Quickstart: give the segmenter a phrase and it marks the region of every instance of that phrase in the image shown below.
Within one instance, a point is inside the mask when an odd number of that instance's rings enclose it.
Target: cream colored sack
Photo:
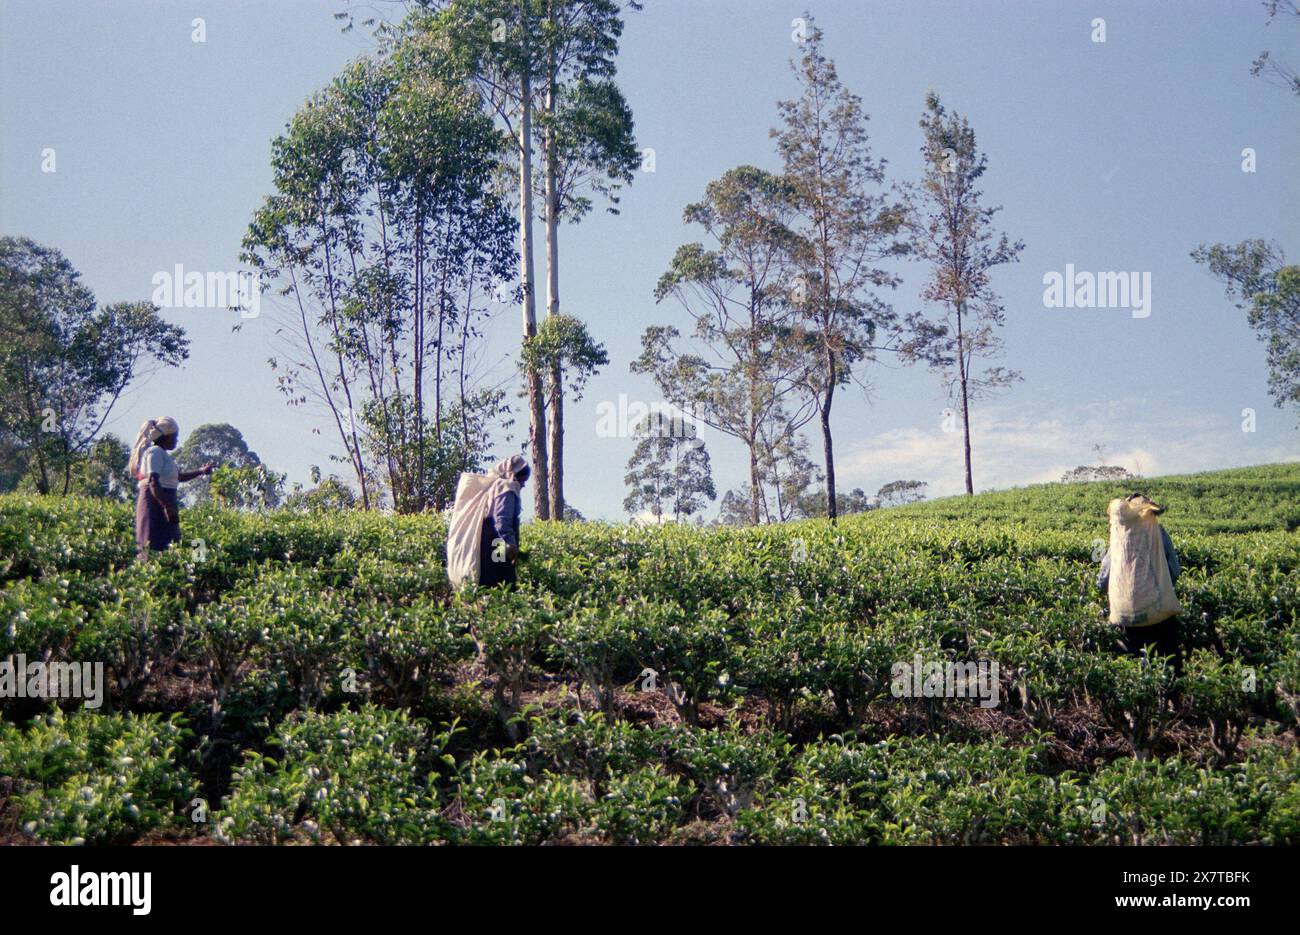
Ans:
[[[448,576],[454,588],[459,588],[468,583],[477,583],[480,579],[480,551],[483,522],[490,514],[494,500],[502,492],[509,490],[519,493],[520,487],[513,476],[524,464],[523,459],[516,455],[495,465],[491,473],[482,475],[465,472],[460,474],[455,500],[449,522],[446,550]]]
[[[1110,525],[1108,597],[1111,623],[1129,626],[1153,625],[1180,614],[1183,610],[1177,599],[1168,566],[1158,520],[1149,503],[1134,505],[1123,499],[1114,499],[1108,506]]]

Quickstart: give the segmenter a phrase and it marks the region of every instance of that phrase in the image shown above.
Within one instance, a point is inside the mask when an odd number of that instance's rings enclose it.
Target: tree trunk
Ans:
[[[70,447],[68,444],[66,435],[61,434],[61,438],[63,449],[63,471],[64,475],[63,492],[64,497],[68,496],[71,488],[71,475],[72,471]]]
[[[551,364],[549,393],[551,410],[549,428],[549,452],[551,460],[549,475],[549,496],[551,519],[564,520],[565,502],[563,490],[563,377],[561,364],[557,361]]]
[[[825,470],[826,476],[826,498],[827,518],[834,524],[837,519],[836,486],[833,455],[833,443],[830,425],[830,413],[828,408],[821,411],[820,417],[823,441]]]
[[[827,517],[834,524],[837,519],[836,487],[832,435],[830,420],[836,383],[837,371],[833,352],[828,349],[826,353],[827,377],[827,386],[824,404],[820,409],[820,417],[823,439],[827,500]]]
[[[415,294],[413,332],[414,354],[414,410],[416,438],[416,449],[415,482],[410,484],[413,502],[407,508],[423,509],[424,501],[423,482],[424,478],[423,397],[423,383],[425,344],[424,339],[424,291],[423,266],[424,238],[423,216],[417,218],[416,231],[416,251],[414,267]]]
[[[532,188],[532,124],[531,81],[526,73],[521,80],[521,116],[519,146],[520,236],[521,283],[523,296],[523,337],[525,344],[536,335],[535,290],[532,225],[533,221]],[[530,439],[533,473],[536,479],[535,496],[535,512],[537,519],[550,519],[546,425],[545,407],[541,375],[536,367],[530,366],[527,373],[527,385],[530,415]]]
[[[36,480],[37,492],[45,496],[50,490],[50,485],[44,445],[38,430],[34,446],[36,454],[39,475]],[[41,421],[41,411],[32,389],[32,381],[26,366],[24,366],[24,387],[27,399],[27,411],[29,415],[28,421],[33,424],[39,425]]]
[[[544,137],[545,183],[545,244],[547,269],[546,296],[548,321],[558,315],[560,309],[558,247],[559,202],[557,173],[558,169],[553,126],[548,123]],[[563,489],[563,408],[564,402],[562,361],[558,357],[550,363],[548,392],[550,412],[549,437],[549,498],[551,518],[561,521],[565,519],[565,503]],[[547,109],[553,115],[554,109],[554,76],[553,65],[547,92]]]
[[[965,489],[967,495],[973,495],[973,486],[971,462],[971,449],[969,419],[968,397],[966,380],[963,376],[961,384],[963,419],[964,447],[965,479]]]
[[[957,339],[963,430],[965,477],[965,489],[967,495],[973,495],[973,488],[971,464],[971,447],[970,438],[967,365],[963,337],[963,319],[964,303],[959,303],[957,311]]]

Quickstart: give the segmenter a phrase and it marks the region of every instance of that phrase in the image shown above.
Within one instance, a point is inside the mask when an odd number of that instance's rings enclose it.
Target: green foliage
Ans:
[[[708,451],[698,433],[698,428],[688,419],[655,411],[633,429],[638,444],[628,462],[624,483],[631,488],[623,508],[631,515],[646,510],[657,523],[669,518],[679,523],[703,508],[706,500],[713,501],[716,497]]]
[[[1296,807],[1300,799],[1300,754],[1267,747],[1245,762],[1219,770],[1204,769],[1177,758],[1144,761],[1120,760],[1101,769],[1089,782],[1085,793],[1091,809],[1087,818],[1081,810],[1073,813],[1075,832],[1083,841],[1129,845],[1217,845],[1251,843],[1294,844],[1300,841]]]
[[[356,508],[357,500],[355,492],[337,477],[332,476],[319,481],[315,487],[304,490],[295,485],[295,491],[286,499],[286,507],[292,510],[313,513],[329,513]]]
[[[186,504],[195,505],[207,502],[220,490],[219,499],[222,505],[243,508],[270,508],[280,504],[284,475],[265,468],[256,452],[251,451],[241,432],[229,423],[201,424],[191,432],[174,456],[181,471],[196,471],[210,462],[224,470],[221,478],[195,477],[181,489]],[[224,473],[233,468],[236,473]]]
[[[0,775],[15,800],[24,832],[45,843],[74,844],[122,844],[150,831],[178,827],[197,788],[182,751],[189,733],[179,715],[108,715],[79,710],[65,715],[58,709],[33,721],[26,730],[0,722]]]
[[[808,745],[794,762],[791,782],[774,789],[736,821],[745,838],[764,843],[972,844],[994,841],[1064,843],[1057,821],[1063,805],[1075,799],[1072,779],[1054,780],[1041,772],[1043,747],[1037,740],[1016,748],[985,744],[954,744],[928,738],[895,738],[875,744],[823,741]]]
[[[1149,480],[1184,565],[1178,584],[1186,658],[1181,679],[1161,661],[1122,656],[1094,583],[1108,482],[1039,487],[876,510],[839,520],[744,528],[541,524],[529,530],[519,589],[450,591],[442,562],[447,523],[441,515],[229,511],[206,505],[187,511],[184,545],[135,563],[130,505],[101,499],[0,496],[0,658],[105,661],[110,715],[64,704],[60,727],[18,728],[47,702],[3,698],[4,789],[42,840],[127,840],[178,829],[231,841],[662,842],[700,839],[776,843],[1296,843],[1300,797],[1286,736],[1300,712],[1300,543],[1293,532],[1300,466],[1281,466]],[[991,710],[971,699],[893,697],[892,666],[920,655],[924,660],[997,662],[999,697]],[[82,786],[103,786],[91,725],[139,745],[166,737],[124,775],[155,803],[156,817],[138,822],[103,794],[77,805]],[[160,782],[184,779],[196,756],[230,793],[220,824],[171,823],[189,801]],[[21,767],[37,737],[51,750],[83,733],[76,764],[48,782]],[[172,733],[157,711],[184,711],[198,737]],[[429,729],[460,717],[464,731]]]
[[[23,237],[0,236],[0,331],[6,338],[0,345],[0,439],[11,476],[24,470],[34,488],[41,493],[87,492],[83,486],[97,475],[108,485],[120,466],[91,465],[87,462],[103,462],[107,452],[90,448],[122,392],[149,362],[174,367],[188,357],[188,342],[182,329],[163,320],[156,305],[149,302],[121,302],[102,307],[61,252]]]
[[[521,372],[548,372],[557,365],[567,374],[568,388],[575,400],[580,400],[587,381],[610,361],[603,345],[595,341],[582,321],[572,315],[549,315],[535,334],[523,344],[520,355]]]
[[[1225,660],[1209,650],[1196,650],[1188,662],[1181,686],[1193,708],[1209,722],[1210,731],[1209,744],[1216,755],[1225,762],[1233,759],[1261,687],[1255,671],[1238,660]]]
[[[545,772],[536,777],[529,774],[526,764],[521,760],[480,753],[474,755],[463,767],[460,779],[460,809],[466,823],[460,832],[460,841],[471,844],[509,844],[534,845],[563,837],[581,830],[591,806],[589,792],[583,783],[570,777]]]
[[[429,774],[455,765],[443,752],[456,728],[432,735],[423,723],[402,712],[369,707],[330,715],[294,714],[279,725],[271,742],[277,753],[272,757],[250,752],[235,772],[234,789],[215,818],[219,841],[273,844],[291,841],[330,843],[423,844],[445,839],[449,825],[441,814],[437,788]]]
[[[222,466],[215,469],[209,480],[210,497],[219,505],[225,508],[250,509],[269,509],[277,505],[282,498],[285,475],[271,471],[260,463],[254,466]]]
[[[1140,658],[1124,657],[1099,660],[1088,673],[1087,687],[1097,700],[1107,720],[1130,741],[1138,757],[1144,759],[1150,755],[1151,748],[1160,738],[1170,719],[1168,700],[1175,681],[1173,667],[1163,657]]]
[[[417,12],[409,26],[390,32],[378,51],[356,60],[298,111],[272,146],[273,191],[255,213],[243,242],[245,260],[258,270],[269,287],[290,295],[305,311],[295,325],[296,339],[317,349],[316,364],[271,362],[287,404],[298,408],[314,396],[326,405],[365,506],[378,505],[386,486],[388,502],[403,512],[443,506],[449,476],[481,455],[465,438],[478,416],[450,419],[457,409],[497,415],[500,408],[491,393],[485,406],[468,392],[487,297],[499,283],[513,278],[516,259],[510,215],[494,181],[507,150],[484,102],[472,89],[466,56],[446,53],[448,36]],[[462,450],[453,450],[456,436],[443,434],[443,420],[460,421]]]

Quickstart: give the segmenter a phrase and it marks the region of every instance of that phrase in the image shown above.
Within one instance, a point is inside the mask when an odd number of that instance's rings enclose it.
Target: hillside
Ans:
[[[320,516],[187,511],[184,545],[145,565],[134,563],[129,507],[97,501],[0,496],[0,658],[105,663],[109,685],[101,707],[7,696],[0,732],[0,834],[11,840],[122,842],[795,843],[1300,843],[1300,625],[1300,464],[1288,464],[1112,484],[1049,485],[942,500],[848,518],[753,529],[636,528],[596,524],[526,526],[520,591],[451,595],[444,576],[441,517],[335,513]],[[1108,498],[1141,488],[1160,503],[1184,567],[1177,586],[1190,656],[1184,674],[1120,654],[1094,581]]]
[[[1294,530],[1300,526],[1300,462],[1113,482],[1047,484],[983,493],[973,497],[952,497],[915,504],[883,513],[893,521],[903,514],[939,520],[990,520],[1012,526],[1069,529],[1088,527],[1105,529],[1105,506],[1109,499],[1140,490],[1167,508],[1160,521],[1172,532],[1244,532],[1270,530]]]

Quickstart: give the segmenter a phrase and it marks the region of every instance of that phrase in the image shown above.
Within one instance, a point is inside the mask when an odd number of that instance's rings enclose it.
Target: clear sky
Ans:
[[[1005,364],[1023,372],[1024,382],[973,411],[976,489],[1052,480],[1105,446],[1107,460],[1150,475],[1300,458],[1295,415],[1274,409],[1266,393],[1264,349],[1217,283],[1188,257],[1197,244],[1263,237],[1279,241],[1293,263],[1300,254],[1300,131],[1296,98],[1247,72],[1263,49],[1300,65],[1300,28],[1280,21],[1268,26],[1259,0],[1235,2],[821,2],[810,4],[845,84],[865,99],[875,152],[896,182],[921,175],[919,119],[928,88],[970,119],[990,163],[983,187],[1003,230],[1027,243],[1018,265],[1000,268],[993,280],[1007,307]],[[395,8],[336,0],[0,0],[0,230],[62,249],[102,302],[148,299],[159,270],[233,270],[251,213],[270,190],[270,142],[307,97],[371,44],[366,34],[342,34],[332,13]],[[746,163],[778,169],[768,130],[777,122],[776,100],[794,96],[792,22],[807,4],[743,0],[647,0],[644,12],[629,14],[618,65],[641,145],[655,149],[655,172],[639,172],[616,217],[599,212],[562,232],[562,298],[608,348],[612,363],[567,410],[567,491],[571,503],[589,517],[622,518],[623,476],[632,440],[597,436],[597,405],[659,398],[650,380],[628,373],[646,325],[688,322],[678,306],[654,303],[652,288],[678,245],[700,236],[681,223],[681,209],[727,169]],[[143,418],[171,413],[186,430],[204,422],[234,423],[266,462],[300,481],[338,450],[324,418],[285,407],[266,360],[276,349],[272,313],[243,324],[230,311],[177,309],[164,313],[191,336],[190,361],[130,389],[107,427],[129,441]],[[944,393],[936,374],[884,361],[869,373],[873,390],[843,395],[834,415],[840,487],[874,489],[898,477],[928,481],[933,495],[961,490],[960,435],[943,432]],[[1152,306],[1146,319],[1120,309],[1043,307],[1043,276],[1069,264],[1079,271],[1149,271]],[[504,306],[491,325],[490,378],[513,383],[519,313]],[[719,493],[743,482],[747,462],[741,444],[705,431]],[[891,296],[900,313],[915,310],[923,269],[903,263],[904,285]],[[500,456],[518,449],[527,433],[522,413],[497,445]],[[206,20],[206,43],[190,40],[195,16]],[[1242,149],[1256,152],[1257,172],[1242,172]],[[42,172],[42,151],[56,152],[56,172]],[[1241,431],[1246,408],[1258,413],[1255,432]],[[1093,42],[1095,18],[1105,19],[1106,42]]]

